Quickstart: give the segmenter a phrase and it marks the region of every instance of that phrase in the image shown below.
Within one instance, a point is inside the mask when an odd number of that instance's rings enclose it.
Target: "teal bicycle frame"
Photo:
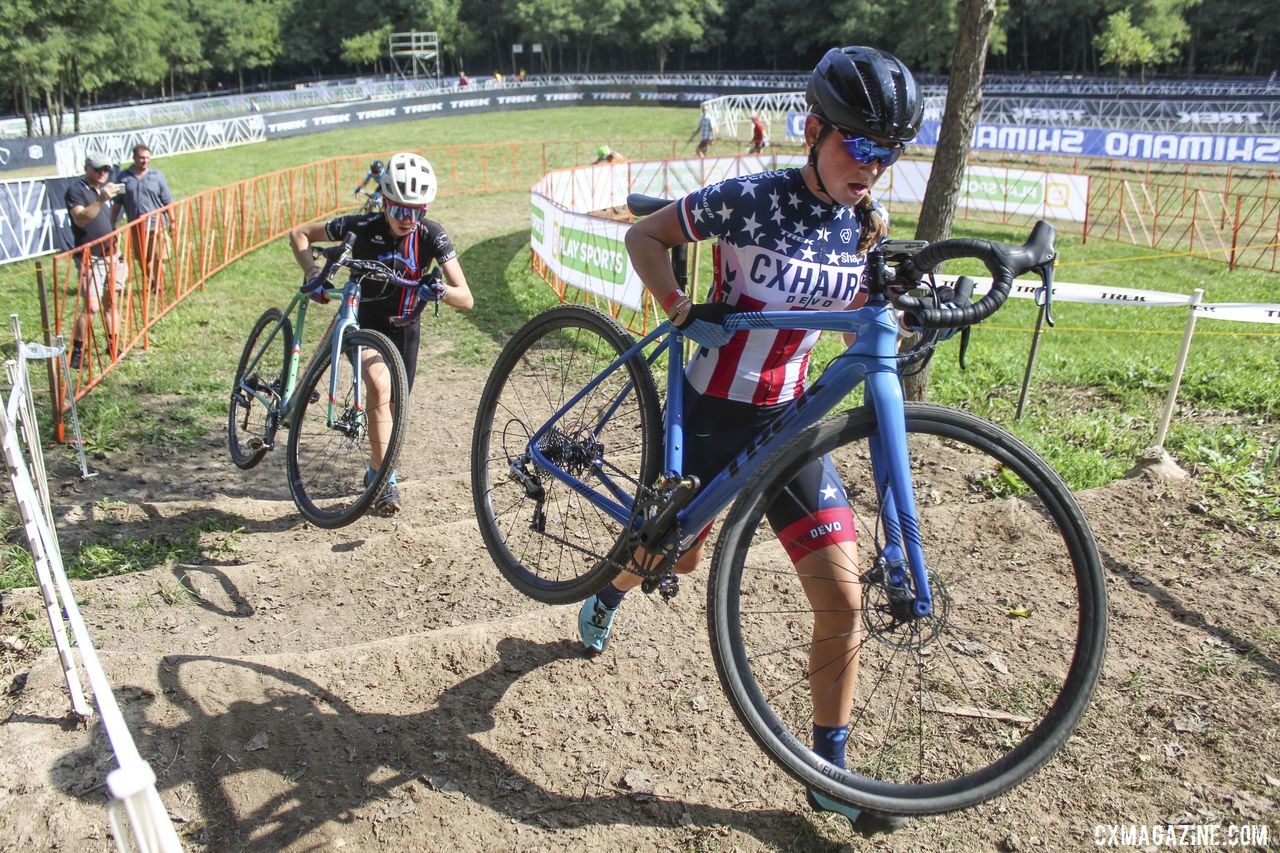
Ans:
[[[271,440],[280,423],[289,425],[294,412],[296,388],[302,365],[300,356],[305,328],[305,320],[310,297],[299,292],[295,294],[284,313],[286,317],[293,315],[292,338],[288,343],[289,355],[286,380],[278,406],[260,390],[241,385],[242,390],[258,399],[273,416],[268,430]],[[344,285],[338,310],[306,365],[310,365],[330,340],[333,344],[330,351],[331,365],[326,425],[330,428],[334,426],[339,377],[338,361],[341,357],[343,336],[350,328],[358,328],[357,318],[360,299],[360,283],[354,276]],[[257,365],[281,329],[277,326],[262,344],[249,366]],[[358,369],[352,373],[357,400],[363,400],[363,372]],[[248,369],[245,375],[251,375],[254,370]]]

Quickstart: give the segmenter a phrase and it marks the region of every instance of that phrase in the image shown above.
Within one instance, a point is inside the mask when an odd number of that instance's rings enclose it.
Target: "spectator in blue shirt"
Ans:
[[[163,261],[168,254],[171,219],[168,212],[154,213],[172,205],[173,197],[163,173],[150,166],[152,152],[144,143],[133,147],[133,165],[122,174],[119,181],[124,185],[123,206],[131,226],[129,231],[133,257],[137,259],[144,283],[157,293],[162,285],[160,273]]]

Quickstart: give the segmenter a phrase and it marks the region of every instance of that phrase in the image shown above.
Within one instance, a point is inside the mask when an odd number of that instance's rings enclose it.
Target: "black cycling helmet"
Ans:
[[[922,118],[923,100],[912,74],[900,60],[884,51],[862,45],[830,49],[813,70],[806,91],[806,100],[811,110],[842,129],[900,143],[908,142],[916,136]]]
[[[381,173],[383,169],[383,162],[380,160],[375,160],[371,162],[369,169],[371,173],[376,175]]]

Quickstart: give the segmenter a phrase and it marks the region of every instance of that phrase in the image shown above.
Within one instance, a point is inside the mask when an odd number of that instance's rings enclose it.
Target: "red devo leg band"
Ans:
[[[672,307],[681,299],[685,297],[684,293],[677,288],[661,300],[661,307],[664,312],[669,314]]]
[[[852,512],[846,506],[818,511],[791,524],[777,534],[780,542],[794,563],[818,550],[830,546],[857,542],[857,533]]]

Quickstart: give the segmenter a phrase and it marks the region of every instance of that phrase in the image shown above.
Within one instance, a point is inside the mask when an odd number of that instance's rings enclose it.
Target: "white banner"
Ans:
[[[43,179],[0,182],[0,264],[48,253],[55,250],[54,227],[46,198],[47,189]]]
[[[533,188],[532,248],[560,278],[580,288],[639,311],[644,288],[629,263],[623,243],[626,223],[587,214],[597,211],[624,210],[629,191],[673,200],[715,181],[770,169],[803,166],[803,154],[708,158],[595,165],[547,173]],[[1058,220],[1083,221],[1089,185],[1087,177],[1020,169],[975,167],[968,170],[961,206]],[[1155,306],[1186,306],[1192,297],[1168,292],[1056,282],[1053,298],[1066,302]],[[922,202],[931,163],[903,160],[887,171],[875,195],[886,202]],[[1195,309],[1201,317],[1259,323],[1280,323],[1280,304],[1205,303]],[[1015,281],[1010,294],[1019,298],[1033,298],[1040,285],[1029,281]],[[990,279],[974,277],[980,294],[990,289]],[[938,276],[943,280],[954,280],[954,276]]]
[[[531,246],[556,276],[574,286],[635,310],[642,310],[643,285],[631,266],[623,240],[627,223],[569,212],[542,196],[534,193],[531,229]]]

